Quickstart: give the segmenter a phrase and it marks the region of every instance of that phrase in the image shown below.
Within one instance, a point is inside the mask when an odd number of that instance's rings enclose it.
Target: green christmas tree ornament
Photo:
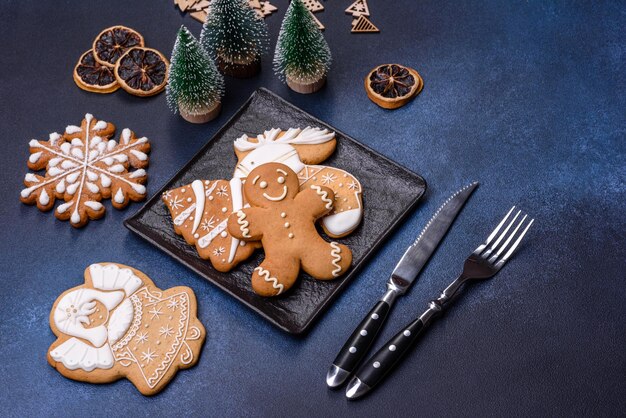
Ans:
[[[274,69],[277,75],[294,91],[305,94],[314,92],[320,89],[325,83],[332,59],[329,47],[311,14],[301,0],[292,0],[283,19],[274,55]]]
[[[213,61],[196,39],[185,26],[180,26],[172,53],[168,83],[166,89],[167,103],[174,113],[178,111],[185,120],[194,123],[206,123],[219,115],[221,108],[221,100],[224,94],[224,80]]]
[[[257,74],[260,70],[262,54],[266,52],[268,43],[268,33],[266,24],[263,19],[259,17],[247,0],[212,0],[210,10],[201,33],[200,42],[207,52],[213,57],[222,73],[233,77],[246,78]]]

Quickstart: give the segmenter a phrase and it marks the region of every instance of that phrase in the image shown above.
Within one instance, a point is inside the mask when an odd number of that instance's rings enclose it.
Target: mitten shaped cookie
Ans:
[[[241,209],[230,215],[228,222],[228,231],[234,237],[247,241],[261,241],[265,252],[265,260],[254,271],[252,277],[252,289],[261,296],[276,296],[288,290],[295,282],[301,268],[316,279],[325,280],[337,278],[349,268],[352,260],[352,253],[347,246],[333,242],[326,242],[319,234],[315,226],[315,221],[333,209],[334,194],[332,190],[324,186],[312,185],[307,189],[299,190],[299,182],[297,174],[287,166],[279,163],[268,163],[260,166],[250,172],[244,185],[244,193],[250,207]]]

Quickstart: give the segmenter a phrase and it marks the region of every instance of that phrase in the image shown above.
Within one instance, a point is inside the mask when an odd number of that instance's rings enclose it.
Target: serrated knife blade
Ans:
[[[478,185],[478,183],[474,182],[459,190],[451,196],[442,204],[431,218],[418,236],[414,243],[407,249],[395,268],[389,281],[401,291],[405,291],[412,284],[443,238],[466,202],[469,197]]]
[[[447,232],[451,225],[478,184],[474,182],[461,189],[455,193],[443,203],[428,222],[415,241],[406,251],[396,266],[387,284],[387,291],[360,323],[345,343],[333,362],[327,374],[326,382],[329,387],[336,388],[343,384],[346,380],[355,370],[373,343],[375,338],[382,328],[397,297],[404,294],[416,278]]]

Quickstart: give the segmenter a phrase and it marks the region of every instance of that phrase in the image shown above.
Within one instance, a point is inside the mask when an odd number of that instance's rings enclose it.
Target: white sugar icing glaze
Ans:
[[[331,242],[330,245],[332,249],[331,250],[331,256],[333,257],[332,264],[335,268],[332,272],[333,277],[338,277],[340,274],[342,269],[339,263],[342,259],[340,253],[341,253],[341,249],[337,243],[335,242]]]
[[[200,223],[204,211],[205,197],[204,183],[200,180],[194,180],[191,186],[195,197],[195,205],[195,212],[194,223],[192,229],[192,234],[195,233]]]
[[[112,345],[116,343],[126,332],[130,326],[134,316],[133,305],[130,299],[128,298],[123,300],[117,308],[113,312],[110,317],[107,325],[108,339],[109,344]]]
[[[85,328],[84,324],[90,325],[89,315],[95,312],[96,301],[101,302],[109,311],[116,307],[123,299],[125,295],[123,291],[103,292],[92,289],[85,289],[81,288],[67,293],[59,302],[54,312],[54,321],[57,328],[62,332],[70,336],[82,338],[90,342],[93,346],[98,347],[102,346],[107,340],[107,332],[106,327],[102,325],[91,328]]]
[[[273,288],[278,290],[277,295],[281,294],[283,292],[284,286],[281,284],[279,284],[277,279],[273,277],[271,277],[269,271],[264,269],[260,266],[259,266],[254,270],[259,272],[257,273],[267,282],[271,283]]]
[[[193,203],[193,204],[178,215],[176,217],[174,220],[174,224],[177,226],[180,226],[190,217],[191,213],[195,211],[197,207],[196,203]],[[198,220],[197,216],[195,219]]]
[[[283,192],[281,195],[277,196],[271,196],[266,193],[263,193],[262,196],[266,199],[270,201],[281,201],[287,196],[288,188],[285,184],[283,187]]]
[[[205,196],[210,197],[211,194],[217,186],[218,182],[216,181],[215,181],[212,186],[209,187],[205,192]]]
[[[239,178],[234,178],[229,181],[230,185],[232,206],[232,211],[235,212],[239,211],[243,205],[243,198],[242,183]],[[232,263],[236,254],[240,241],[238,238],[232,237],[230,250],[228,259],[228,263]]]
[[[98,211],[102,209],[103,207],[103,206],[100,202],[92,201],[88,201],[84,202],[85,205],[93,210]]]
[[[100,120],[94,125],[93,130],[102,130],[106,128],[107,126],[107,122]]]
[[[42,191],[40,194],[39,199],[39,203],[44,206],[48,205],[50,201],[49,195],[48,194],[45,189],[42,189]]]
[[[141,316],[140,312],[136,313],[132,302],[133,294],[143,286],[142,280],[133,273],[130,269],[111,264],[94,264],[88,267],[94,289],[88,288],[80,288],[65,294],[57,304],[53,318],[58,330],[72,337],[50,352],[51,357],[56,361],[62,362],[65,367],[71,370],[80,368],[89,372],[96,368],[107,369],[113,367],[114,361],[111,346],[123,337],[131,327],[132,323],[137,321],[136,315]],[[92,328],[84,328],[82,324],[89,324],[88,315],[95,313],[96,301],[101,302],[110,314],[107,325],[102,325]],[[82,341],[77,338],[86,339],[90,344]]]
[[[129,178],[135,178],[142,177],[146,175],[146,171],[143,169],[138,169],[136,170],[130,174]]]
[[[359,208],[336,213],[322,218],[322,222],[326,230],[331,234],[336,236],[340,236],[351,230],[360,223],[363,211]]]
[[[31,173],[27,173],[25,176],[25,181],[31,182],[35,182],[38,183],[39,181],[36,175],[35,175]]]
[[[130,140],[131,134],[131,133],[130,129],[126,128],[125,127],[122,131],[122,135],[121,137],[124,144],[128,144]]]
[[[68,125],[66,128],[65,132],[68,134],[74,134],[82,131],[82,128],[78,126],[72,125]],[[89,126],[89,120],[87,125]]]
[[[117,203],[121,204],[124,203],[125,200],[123,192],[121,188],[118,188],[118,189],[114,197],[114,201]]]
[[[331,209],[333,204],[332,200],[328,197],[328,193],[325,191],[321,189],[321,186],[315,185],[311,185],[311,189],[315,190],[315,191],[321,198],[321,199],[326,205],[325,204],[326,209]]]
[[[97,368],[104,369],[110,369],[114,364],[113,354],[109,345],[106,344],[99,348],[95,348],[75,338],[70,338],[50,352],[50,356],[56,361],[62,363],[67,369],[74,370],[79,368],[89,372]]]
[[[247,238],[251,238],[251,236],[249,233],[249,223],[246,219],[246,213],[240,210],[236,212],[237,220],[238,225],[239,224],[241,232],[243,237]]]
[[[244,152],[260,148],[268,144],[275,144],[279,143],[286,144],[312,145],[325,143],[331,140],[335,137],[335,133],[331,132],[326,129],[306,127],[305,129],[293,128],[288,129],[279,139],[278,136],[282,130],[274,128],[266,131],[256,137],[258,142],[253,142],[249,141],[248,136],[244,135],[234,141],[234,145],[237,150]]]
[[[142,280],[133,273],[132,270],[125,268],[121,268],[114,264],[91,264],[89,269],[93,285],[95,288],[103,290],[111,290],[122,289],[129,296],[138,290],[143,284]]]
[[[261,147],[255,149],[247,155],[242,161],[237,164],[234,177],[243,179],[255,168],[262,164],[270,162],[278,162],[286,165],[298,174],[305,166],[300,159],[296,150],[293,146],[285,143],[268,143]]]
[[[144,161],[148,159],[148,158],[147,154],[137,150],[130,150],[131,155],[132,154],[138,159],[142,161]]]
[[[226,229],[227,225],[228,218],[227,218],[221,222],[212,230],[207,234],[202,237],[198,240],[198,245],[202,248],[206,248],[216,236]]]

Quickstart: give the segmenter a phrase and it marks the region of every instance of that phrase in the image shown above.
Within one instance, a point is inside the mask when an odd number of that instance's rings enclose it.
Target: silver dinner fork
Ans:
[[[443,310],[447,308],[454,296],[465,283],[471,281],[491,278],[499,271],[510,258],[535,220],[526,221],[528,217],[525,213],[518,221],[522,213],[521,209],[509,220],[515,209],[514,205],[502,220],[483,243],[466,259],[462,273],[441,294],[438,298],[430,302],[426,311],[418,318],[406,326],[390,340],[375,354],[361,366],[347,387],[346,396],[350,399],[356,399],[366,394],[380,382],[384,377],[404,356],[421,333]]]

